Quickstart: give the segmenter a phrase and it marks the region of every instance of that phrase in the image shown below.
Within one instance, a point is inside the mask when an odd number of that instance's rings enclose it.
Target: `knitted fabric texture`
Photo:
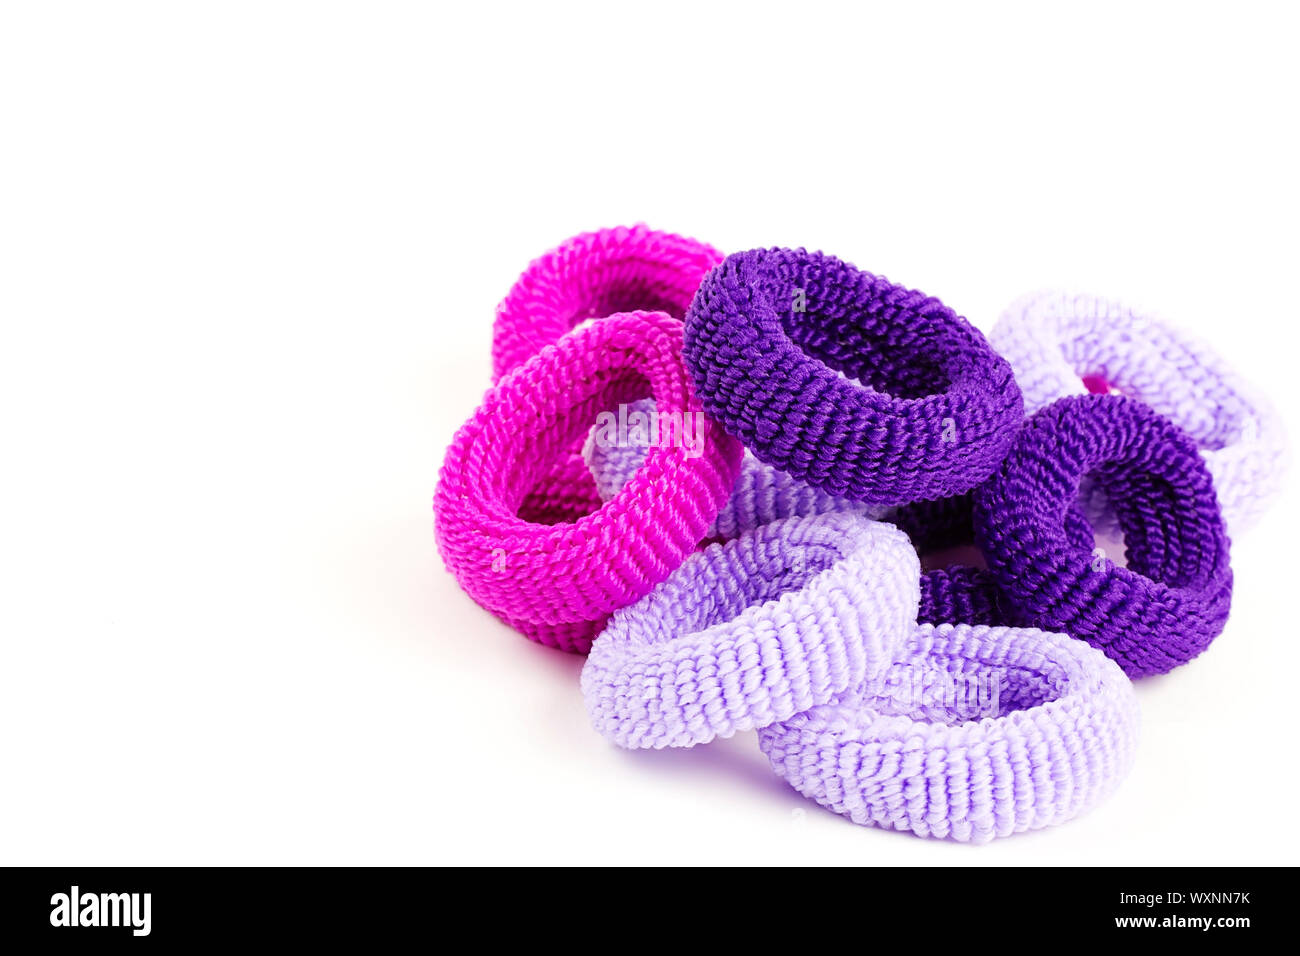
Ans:
[[[922,571],[918,620],[923,623],[951,623],[1000,625],[1011,623],[1000,605],[1000,594],[993,576],[986,570],[981,556],[978,567],[952,563]],[[924,569],[927,558],[937,552],[964,546],[974,547],[971,493],[966,493],[949,498],[911,503],[892,510],[886,519],[906,533],[922,559]]]
[[[636,600],[669,575],[694,548],[728,496],[740,467],[741,446],[713,423],[700,417],[701,444],[690,451],[679,443],[652,447],[643,467],[615,498],[570,523],[551,526],[525,520],[518,512],[527,492],[588,430],[599,411],[652,394],[660,410],[696,421],[701,411],[680,358],[682,323],[660,312],[619,314],[572,332],[502,378],[455,437],[444,461],[434,501],[438,547],[448,568],[472,598],[535,640],[570,651],[585,652],[611,612]]]
[[[1023,405],[1009,366],[971,325],[941,302],[864,272],[831,256],[799,250],[761,249],[730,256],[706,276],[687,313],[684,356],[706,410],[762,460],[836,496],[889,505],[957,494],[982,481],[1000,463],[1023,416]]]
[[[1012,365],[1030,414],[1060,397],[1095,392],[1117,392],[1145,402],[1183,429],[1198,445],[1212,474],[1229,532],[1239,532],[1256,522],[1281,487],[1288,460],[1284,428],[1270,404],[1234,372],[1210,347],[1152,315],[1138,312],[1117,301],[1089,295],[1048,292],[1026,297],[1009,308],[995,327],[990,340]],[[1102,495],[1085,486],[1088,516],[1100,533],[1114,533],[1114,518]]]
[[[1140,716],[1134,689],[1121,670],[1101,653],[1066,636],[1029,629],[957,625],[918,625],[879,690],[858,689],[759,732],[760,745],[778,775],[802,794],[860,824],[913,832],[917,835],[978,842],[1063,822],[1089,809],[1110,793],[1131,768]]]
[[[862,503],[836,497],[765,464],[746,451],[740,473],[731,495],[705,536],[707,540],[726,541],[778,519],[838,512],[848,512],[877,518],[887,510],[881,507],[871,508]],[[644,464],[648,446],[644,438],[615,444],[600,441],[600,430],[593,428],[583,451],[583,456],[590,470],[601,499],[610,500]],[[653,400],[645,400],[630,407],[633,411],[646,415],[656,414]]]
[[[702,276],[723,258],[715,248],[688,238],[638,225],[578,234],[530,263],[497,308],[493,332],[493,371],[494,381],[585,321],[638,310],[663,312],[682,319]],[[548,524],[572,521],[598,508],[601,502],[576,449],[556,462],[551,472],[526,494],[519,513],[530,520]]]
[[[995,580],[985,569],[954,564],[946,567],[927,570],[921,573],[918,621],[925,623],[952,623],[998,625],[1004,624],[1009,616],[1002,606],[1002,599]]]
[[[685,747],[784,720],[856,685],[875,687],[900,650],[915,622],[919,568],[914,551],[899,530],[849,513],[779,520],[696,554],[640,602],[617,612],[592,648],[580,679],[592,723],[600,733],[627,748]]]
[[[954,563],[922,570],[919,621],[923,623],[952,623],[1002,625],[1015,624],[1015,616],[1008,611],[994,576],[987,569],[987,562],[975,543],[972,492],[949,498],[917,502],[894,509],[885,518],[909,535],[926,569],[935,553],[966,546],[977,552],[975,566]],[[1091,552],[1094,542],[1092,530],[1077,507],[1071,507],[1063,520],[1066,539],[1075,548]]]
[[[1221,632],[1229,612],[1232,584],[1228,542],[1211,476],[1191,437],[1142,402],[1116,396],[1091,395],[1058,400],[1029,418],[1000,469],[974,493],[975,534],[1007,605],[1020,624],[1064,631],[1103,650],[1134,677],[1165,672],[1195,657]],[[1114,508],[1126,545],[1126,567],[1120,567],[1092,546],[1090,532],[1079,513],[1070,514],[1084,476],[1091,475]]]

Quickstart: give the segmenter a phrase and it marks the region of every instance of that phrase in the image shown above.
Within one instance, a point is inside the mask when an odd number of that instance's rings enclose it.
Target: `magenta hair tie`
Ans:
[[[492,347],[494,376],[498,378],[587,320],[632,311],[657,311],[682,319],[705,273],[722,260],[722,254],[711,246],[680,235],[652,230],[643,224],[588,232],[573,237],[531,262],[497,308]]]
[[[1115,788],[1132,766],[1140,714],[1133,686],[1116,664],[1094,649],[1067,636],[1031,629],[943,624],[917,626],[879,689],[857,688],[834,701],[759,731],[759,741],[777,773],[799,792],[856,823],[912,832],[919,836],[978,842],[1064,822],[1097,804]]]
[[[575,236],[530,263],[497,308],[492,347],[494,375],[497,379],[584,322],[622,312],[655,311],[682,318],[705,273],[723,258],[712,246],[684,237],[638,225],[600,230]],[[519,511],[522,516],[544,524],[572,521],[600,507],[601,500],[587,470],[579,458],[580,445],[558,459],[551,473],[540,476],[538,485],[527,493]]]
[[[1003,458],[1023,417],[1023,403],[1009,366],[965,319],[936,299],[896,285],[826,254],[786,249],[759,249],[731,255],[705,278],[687,314],[684,356],[706,410],[761,460],[835,496],[888,506],[966,492],[987,477]]]
[[[1163,673],[1199,655],[1222,630],[1230,609],[1232,589],[1229,544],[1210,472],[1193,439],[1146,404],[1127,398],[1096,394],[1060,399],[1034,414],[1026,423],[1008,457],[995,474],[974,492],[974,530],[1007,608],[1020,624],[1065,632],[1103,650],[1132,677]],[[1121,567],[1094,546],[1093,535],[1077,505],[1081,482],[1091,476],[1113,507],[1125,539],[1127,566]]]
[[[916,623],[919,565],[906,536],[893,527],[847,512],[777,520],[691,556],[677,571],[638,603],[616,612],[593,647],[582,672],[582,687],[594,727],[604,735],[627,748],[686,747],[787,719],[856,685],[876,686]]]
[[[681,360],[682,324],[661,312],[617,314],[568,334],[501,378],[455,437],[444,460],[434,500],[437,542],[446,566],[473,599],[537,642],[584,654],[612,611],[634,602],[670,574],[695,547],[727,499],[739,470],[742,448],[703,415]],[[601,411],[645,397],[649,391],[661,415],[676,416],[691,441],[664,441],[649,450],[644,466],[611,501],[569,523],[549,525],[527,520],[519,511],[530,491],[582,440]]]

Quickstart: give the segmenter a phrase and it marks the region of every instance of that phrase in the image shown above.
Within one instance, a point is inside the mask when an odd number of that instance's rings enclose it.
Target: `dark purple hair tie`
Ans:
[[[731,255],[706,276],[687,313],[684,356],[705,409],[760,459],[834,495],[885,505],[945,497],[971,489],[1002,461],[1023,414],[1022,397],[1007,363],[992,350],[980,332],[938,300],[895,285],[831,256],[804,250],[766,249]]]
[[[1211,477],[1193,439],[1144,403],[1105,394],[1060,399],[1028,419],[1006,461],[974,495],[975,533],[1005,600],[1021,623],[1066,632],[1105,651],[1132,677],[1163,673],[1197,656],[1221,631],[1229,612],[1232,584],[1228,541]],[[1087,524],[1074,506],[1082,478],[1091,475],[1114,505],[1126,546],[1128,567],[1119,567],[1093,546]]]
[[[978,567],[954,563],[922,570],[918,619],[920,623],[941,624],[945,623],[998,626],[1013,623],[1000,604],[1000,594],[995,581],[980,559]],[[944,499],[915,502],[898,508],[886,518],[906,533],[922,559],[923,565],[937,553],[952,549],[969,548],[975,550],[972,511],[972,496],[970,492]]]

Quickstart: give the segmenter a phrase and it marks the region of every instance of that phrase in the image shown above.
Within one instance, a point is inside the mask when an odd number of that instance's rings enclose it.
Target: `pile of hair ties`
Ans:
[[[1278,418],[1208,349],[1161,320],[1092,295],[1039,295],[1015,303],[987,338],[948,306],[826,254],[763,248],[728,256],[691,239],[638,226],[581,234],[531,263],[498,308],[492,343],[495,383],[447,451],[434,499],[437,544],[448,568],[472,599],[535,642],[588,656],[580,682],[594,728],[622,748],[690,747],[752,729],[776,773],[802,794],[858,823],[971,842],[1063,822],[1096,804],[1122,780],[1134,758],[1139,712],[1131,679],[1166,672],[1202,653],[1225,626],[1233,589],[1228,540],[1258,518],[1279,486],[1287,457]]]

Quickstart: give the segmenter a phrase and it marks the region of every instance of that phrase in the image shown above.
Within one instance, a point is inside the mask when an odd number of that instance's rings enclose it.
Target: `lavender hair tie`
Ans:
[[[1229,612],[1232,587],[1229,546],[1211,476],[1192,439],[1146,404],[1116,396],[1094,395],[1061,399],[1030,417],[1000,470],[974,492],[975,533],[1007,605],[1022,624],[1064,631],[1101,649],[1133,677],[1163,673],[1195,657],[1221,632]],[[1073,508],[1083,479],[1090,474],[1112,504],[1127,546],[1127,567],[1118,567],[1092,546],[1088,525]]]
[[[1008,309],[992,332],[991,342],[1010,362],[1024,394],[1027,412],[1031,413],[1061,397],[1092,392],[1118,392],[1146,403],[1178,425],[1197,443],[1211,472],[1229,532],[1240,531],[1255,523],[1281,487],[1288,457],[1283,425],[1269,403],[1244,381],[1208,346],[1156,317],[1136,311],[1117,301],[1089,295],[1048,292],[1025,297]],[[1115,521],[1102,496],[1085,487],[1088,517],[1101,533],[1112,534]]]
[[[763,463],[746,451],[742,460],[740,473],[730,497],[705,535],[707,541],[726,541],[778,519],[848,511],[875,519],[885,512],[884,508],[870,508],[862,503],[836,497]],[[648,423],[657,414],[653,400],[647,399],[627,407],[623,413],[626,427],[619,426],[623,440],[612,442],[603,439],[603,431],[593,427],[582,453],[601,499],[607,501],[614,497],[643,465],[649,448]]]
[[[918,625],[878,690],[858,688],[835,701],[759,731],[760,744],[778,775],[802,794],[860,824],[913,832],[918,835],[976,842],[1064,822],[1095,805],[1115,788],[1132,764],[1140,715],[1133,687],[1119,668],[1099,652],[1066,636],[1029,629],[957,625]]]
[[[687,313],[684,356],[705,409],[763,461],[833,495],[885,505],[949,496],[970,489],[998,466],[1023,416],[1022,402],[1009,366],[995,353],[977,330],[941,302],[864,272],[832,256],[800,250],[768,249],[731,255],[706,276]]]
[[[616,612],[592,648],[580,679],[593,725],[602,734],[627,748],[685,747],[789,718],[856,685],[876,686],[915,623],[919,567],[914,552],[899,530],[850,513],[779,520],[695,554],[642,601]]]

